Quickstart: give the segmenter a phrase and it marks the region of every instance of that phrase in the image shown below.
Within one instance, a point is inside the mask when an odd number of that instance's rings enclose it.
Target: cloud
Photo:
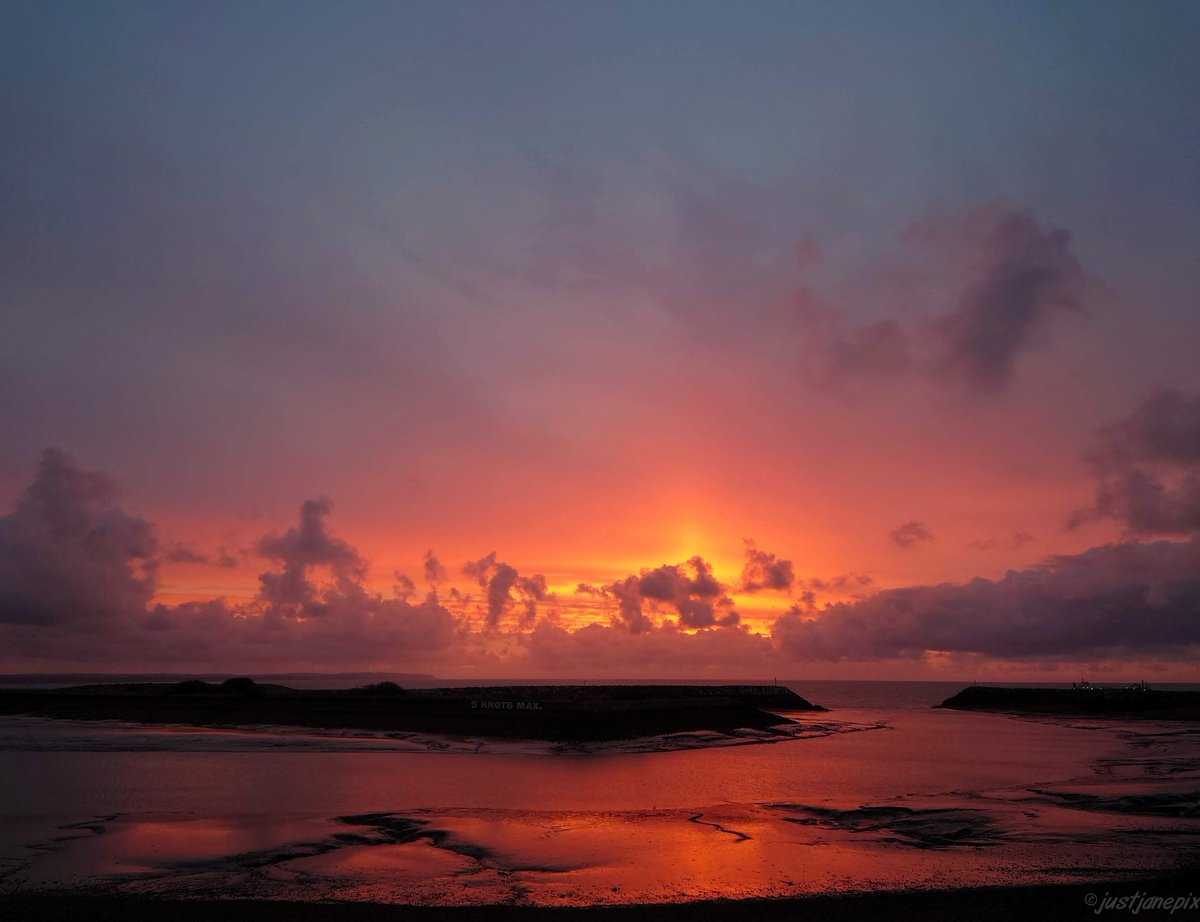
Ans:
[[[889,534],[890,540],[897,546],[904,549],[911,549],[921,544],[935,540],[933,535],[921,521],[910,521],[895,528]]]
[[[952,234],[972,244],[968,256],[972,269],[965,288],[955,308],[932,324],[937,350],[936,369],[946,377],[961,381],[977,393],[1001,391],[1012,379],[1019,355],[1038,339],[1055,313],[1081,310],[1084,277],[1082,269],[1071,249],[1069,232],[1062,229],[1045,230],[1028,211],[1017,209],[1004,200],[996,200],[952,219],[934,230],[928,223],[910,232],[910,237],[917,240]]]
[[[151,525],[116,505],[116,487],[106,475],[84,469],[71,457],[56,447],[43,450],[33,481],[10,514],[0,519],[0,623],[45,625],[90,624],[116,620],[125,613],[143,611],[154,592],[157,546]]]
[[[460,634],[453,615],[437,603],[427,601],[414,605],[401,598],[385,598],[361,589],[340,590],[330,587],[321,593],[322,616],[298,620],[282,620],[244,606],[231,606],[223,599],[155,606],[138,625],[111,639],[112,656],[136,653],[141,661],[198,664],[224,669],[239,663],[253,663],[252,668],[295,668],[299,663],[328,668],[401,668],[451,647]]]
[[[726,678],[732,675],[766,676],[778,661],[776,648],[771,640],[740,625],[732,625],[691,632],[682,629],[672,621],[634,633],[622,624],[608,625],[592,623],[571,631],[542,619],[528,635],[528,657],[531,665],[550,674],[613,675],[642,678],[653,676],[713,677]]]
[[[753,540],[744,538],[745,548],[745,557],[740,586],[741,591],[751,593],[764,590],[790,592],[795,580],[792,561],[777,558],[775,554],[759,550]]]
[[[188,564],[204,564],[209,562],[208,557],[190,545],[179,543],[175,543],[169,547],[164,555],[164,559],[169,562]]]
[[[631,634],[642,634],[654,628],[654,622],[644,611],[638,577],[630,575],[603,588],[601,592],[617,599],[619,616],[625,627]]]
[[[1187,395],[1175,389],[1159,389],[1142,400],[1128,416],[1100,429],[1086,457],[1098,481],[1092,506],[1074,512],[1068,524],[1073,527],[1090,520],[1109,519],[1119,522],[1129,535],[1190,535],[1200,532],[1200,395]]]
[[[155,606],[138,626],[154,635],[146,642],[164,658],[208,656],[216,662],[254,650],[260,661],[355,666],[388,658],[392,663],[409,661],[412,656],[447,649],[458,636],[458,624],[451,613],[431,598],[415,605],[408,601],[416,586],[403,573],[396,573],[393,598],[385,598],[363,586],[368,567],[356,548],[330,532],[327,521],[333,506],[327,498],[305,500],[299,508],[299,523],[282,534],[267,535],[258,542],[259,552],[278,563],[276,568],[259,575],[260,592],[250,604],[231,607],[224,600]]]
[[[428,549],[423,558],[423,572],[425,581],[432,586],[436,586],[447,579],[447,572],[445,568],[435,555],[432,549]]]
[[[553,594],[549,592],[546,577],[540,573],[530,577],[518,577],[517,587],[523,598],[524,609],[521,620],[522,627],[529,626],[536,620],[538,603],[553,599]]]
[[[727,592],[727,587],[715,579],[710,565],[697,555],[682,564],[669,564],[650,569],[642,569],[638,575],[630,575],[609,585],[598,587],[584,585],[579,588],[585,593],[599,593],[618,602],[619,624],[635,635],[654,629],[655,623],[644,610],[665,603],[675,610],[680,627],[691,629],[734,626],[740,619]]]
[[[800,371],[805,381],[814,386],[836,390],[845,390],[860,382],[898,377],[911,370],[913,363],[907,334],[896,318],[887,318],[856,327],[840,309],[824,302],[811,288],[803,286],[793,294],[794,320],[798,326],[801,340]]]
[[[403,601],[407,601],[416,593],[416,586],[412,579],[399,570],[394,573],[394,586],[393,590],[395,597]]]
[[[347,591],[365,577],[366,563],[352,546],[328,533],[324,521],[333,508],[327,497],[303,501],[300,510],[300,523],[281,536],[269,535],[259,541],[258,550],[263,556],[283,562],[283,571],[263,573],[260,577],[260,596],[278,613],[290,616],[310,616],[322,614],[323,606],[315,602],[316,589],[307,576],[311,568],[327,567],[338,585]]]
[[[965,545],[971,549],[983,551],[994,550],[999,548],[1008,549],[1015,549],[1036,540],[1035,536],[1023,531],[1015,531],[1011,535],[1000,538],[996,537],[972,540]]]
[[[302,502],[296,524],[257,543],[272,562],[253,600],[236,604],[221,599],[152,606],[158,552],[151,525],[116,506],[114,484],[104,475],[85,470],[59,450],[44,451],[32,484],[0,523],[0,649],[5,663],[144,668],[398,668],[441,663],[616,674],[750,674],[800,661],[913,659],[935,654],[1066,661],[1099,656],[1178,656],[1200,644],[1200,537],[1187,542],[1123,543],[1061,557],[995,580],[890,589],[817,608],[817,592],[860,593],[870,580],[852,573],[826,580],[795,580],[789,564],[747,542],[747,583],[803,592],[766,638],[741,625],[726,587],[701,557],[642,570],[607,585],[579,587],[618,605],[608,623],[567,628],[552,615],[539,619],[538,605],[554,599],[543,574],[525,577],[491,553],[464,568],[482,586],[488,615],[481,629],[430,598],[413,605],[414,582],[398,575],[391,599],[366,588],[367,565],[358,550],[331,531],[328,499]],[[1159,453],[1187,460],[1189,450],[1172,442]],[[452,588],[449,595],[464,611],[472,602]],[[515,630],[499,630],[519,604]]]
[[[1200,643],[1200,541],[1185,542],[1129,543],[1091,549],[1079,555],[1054,557],[1041,566],[1007,573],[1003,579],[891,589],[859,601],[828,605],[817,615],[796,608],[777,619],[771,635],[784,653],[810,660],[869,659],[891,657],[921,657],[928,651],[975,653],[1002,658],[1056,657],[1071,658],[1113,652],[1165,652]]]
[[[477,561],[467,563],[461,568],[464,575],[474,578],[485,591],[486,599],[486,623],[488,628],[496,629],[513,601],[513,591],[524,601],[521,619],[522,626],[531,623],[536,617],[538,604],[551,598],[544,575],[539,574],[529,577],[522,577],[516,569],[507,563],[496,561],[496,551],[491,552]]]
[[[873,579],[868,574],[846,573],[827,578],[809,578],[802,583],[806,588],[815,592],[860,592],[873,583]]]
[[[639,576],[629,575],[613,583],[599,586],[580,582],[576,588],[576,595],[588,595],[617,601],[619,621],[614,621],[614,626],[618,625],[632,634],[640,634],[651,630],[656,626],[653,620],[644,610],[642,595],[639,588]]]
[[[172,542],[161,555],[164,562],[192,565],[205,565],[228,569],[235,568],[240,563],[236,551],[232,552],[224,545],[220,546],[213,554],[206,553],[197,549],[193,544],[185,542]]]
[[[808,283],[795,288],[790,300],[792,318],[801,338],[801,375],[810,385],[848,391],[860,384],[893,380],[919,370],[937,382],[955,381],[974,393],[1001,392],[1013,379],[1020,356],[1043,338],[1054,315],[1082,310],[1085,275],[1071,248],[1067,230],[1043,228],[1030,212],[1001,199],[959,212],[933,216],[910,225],[900,237],[918,253],[944,257],[944,273],[932,275],[914,265],[906,268],[904,277],[928,292],[951,291],[949,309],[922,322],[915,316],[887,316],[857,324],[842,304],[830,304]],[[807,272],[816,258],[803,259],[801,269]]]
[[[305,500],[300,507],[298,524],[281,535],[268,535],[259,542],[260,553],[281,563],[281,568],[260,574],[260,592],[254,603],[263,613],[257,618],[252,610],[235,612],[244,625],[281,632],[276,642],[294,649],[294,655],[311,656],[317,651],[330,658],[378,657],[384,650],[399,654],[444,649],[453,641],[456,625],[452,614],[431,598],[416,606],[407,602],[413,587],[411,580],[397,573],[393,599],[386,599],[364,587],[368,564],[353,546],[329,532],[326,521],[333,507],[327,498]],[[328,572],[328,580],[320,581],[321,572]]]
[[[152,525],[116,506],[116,487],[106,475],[84,469],[63,451],[50,447],[42,453],[33,482],[9,514],[0,519],[0,647],[9,656],[48,662],[144,668],[151,663],[205,663],[211,668],[247,661],[289,666],[299,663],[347,666],[443,650],[454,641],[459,628],[452,614],[432,601],[413,606],[400,596],[388,600],[362,586],[367,567],[357,550],[329,532],[326,520],[332,509],[328,499],[308,500],[301,505],[298,524],[283,533],[264,536],[257,547],[278,565],[260,576],[260,593],[250,602],[232,606],[223,599],[151,607],[159,558]],[[178,544],[165,553],[179,560],[181,556]]]

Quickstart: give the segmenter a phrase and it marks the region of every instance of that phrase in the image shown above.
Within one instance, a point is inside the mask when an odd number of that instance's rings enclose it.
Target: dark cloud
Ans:
[[[810,385],[837,390],[845,390],[860,382],[896,377],[909,371],[913,364],[907,335],[896,319],[888,318],[856,327],[841,310],[823,302],[812,289],[803,286],[793,294],[794,315],[801,337],[800,367],[802,376]]]
[[[233,607],[223,599],[150,607],[159,560],[152,526],[117,506],[115,486],[106,475],[86,470],[61,450],[44,450],[34,480],[12,512],[0,519],[0,649],[9,655],[46,661],[98,664],[203,663],[217,667],[253,653],[256,662],[293,665],[299,663],[352,665],[442,650],[455,639],[458,627],[452,615],[433,601],[411,606],[404,597],[386,599],[362,586],[366,566],[356,549],[330,533],[325,520],[331,510],[328,500],[308,500],[301,506],[299,524],[280,535],[268,535],[259,542],[259,550],[279,565],[260,576],[260,592],[253,601]],[[181,560],[203,555],[181,554],[176,544],[166,554]]]
[[[300,509],[300,523],[281,536],[269,535],[259,541],[258,550],[263,556],[283,562],[282,571],[265,573],[260,576],[260,596],[277,613],[292,616],[309,616],[321,614],[324,606],[315,603],[315,586],[307,577],[312,568],[328,568],[337,584],[348,591],[365,577],[366,563],[352,546],[328,533],[324,521],[333,508],[328,498],[305,500]]]
[[[790,592],[795,580],[792,561],[777,558],[775,554],[759,550],[753,540],[744,538],[745,548],[745,562],[743,568],[740,587],[741,591],[751,593],[763,590]]]
[[[704,628],[716,625],[729,626],[737,624],[739,617],[726,593],[726,587],[714,578],[711,566],[697,555],[684,564],[664,565],[649,571],[643,571],[638,583],[638,590],[643,598],[671,604],[678,614],[680,626],[687,628]]]
[[[1141,402],[1130,416],[1106,427],[1101,432],[1101,452],[1105,458],[1123,461],[1161,462],[1185,466],[1200,466],[1200,395],[1187,396],[1176,389],[1165,388],[1153,392]]]
[[[827,578],[809,578],[802,583],[806,589],[816,592],[860,592],[873,583],[873,579],[868,574],[846,573]]]
[[[985,551],[999,549],[1015,549],[1036,540],[1034,535],[1022,531],[1017,531],[1006,537],[998,537],[979,539],[968,542],[966,546],[975,550]]]
[[[190,545],[179,543],[175,543],[169,547],[163,555],[163,559],[169,562],[189,564],[204,564],[209,563],[209,558]]]
[[[224,546],[220,546],[212,555],[199,550],[192,544],[181,542],[174,542],[162,553],[162,558],[165,562],[195,565],[206,565],[229,569],[236,567],[239,563],[239,557]]]
[[[549,592],[545,576],[540,573],[530,577],[518,577],[517,588],[523,598],[523,606],[524,610],[521,619],[522,628],[532,625],[537,617],[538,603],[549,601],[553,598],[553,594]]]
[[[1161,389],[1147,396],[1130,415],[1100,429],[1087,459],[1098,481],[1094,501],[1091,507],[1075,512],[1068,524],[1073,526],[1095,519],[1111,519],[1121,523],[1129,535],[1188,535],[1200,532],[1200,395],[1186,395],[1175,389]]]
[[[1044,336],[1054,315],[1081,308],[1085,278],[1066,230],[1044,227],[1030,212],[1002,199],[910,223],[896,249],[873,254],[879,265],[851,265],[843,253],[828,259],[803,218],[807,210],[791,189],[748,181],[714,164],[663,157],[639,177],[640,193],[657,199],[667,220],[659,230],[671,246],[657,250],[632,247],[637,230],[615,217],[622,190],[598,163],[586,163],[568,154],[561,165],[547,171],[549,205],[546,220],[528,244],[535,263],[526,275],[540,287],[605,295],[607,304],[651,304],[695,345],[720,349],[724,356],[746,348],[758,356],[764,338],[793,343],[802,380],[817,388],[846,391],[923,372],[941,383],[951,380],[974,392],[998,392],[1011,381],[1021,356]],[[846,279],[853,275],[894,279],[901,292]]]
[[[396,598],[406,602],[416,593],[416,585],[412,579],[402,572],[396,571],[394,574],[394,584],[393,591]]]
[[[909,549],[934,540],[934,536],[922,522],[916,521],[911,521],[897,527],[889,533],[889,537],[893,544],[904,549]]]
[[[279,567],[260,575],[260,593],[250,605],[231,608],[223,600],[153,608],[143,626],[157,633],[156,648],[162,657],[178,656],[177,649],[188,646],[196,657],[207,655],[217,660],[238,655],[238,651],[269,645],[274,661],[349,664],[377,661],[382,657],[406,657],[443,650],[453,642],[459,629],[451,613],[431,599],[415,605],[408,602],[416,586],[402,573],[395,574],[394,598],[385,598],[363,586],[367,566],[356,548],[331,533],[326,522],[332,507],[328,500],[308,500],[301,505],[299,524],[280,535],[268,535],[259,542],[260,551],[279,562]]]
[[[423,572],[425,581],[432,586],[436,586],[447,579],[447,572],[445,568],[435,555],[432,549],[428,549],[423,558]]]
[[[791,297],[792,314],[801,336],[801,374],[809,384],[840,390],[852,389],[858,384],[895,379],[915,369],[929,373],[935,379],[957,381],[976,393],[1000,392],[1012,379],[1020,356],[1043,337],[1054,314],[1081,309],[1085,276],[1072,251],[1067,230],[1043,228],[1030,213],[1000,199],[966,211],[936,216],[911,225],[901,237],[924,253],[948,255],[945,275],[926,278],[921,284],[932,291],[957,290],[949,310],[925,324],[905,329],[904,317],[885,317],[866,323],[855,323],[840,306],[828,303],[808,284],[796,288]],[[815,260],[804,260],[804,269]]]
[[[486,594],[486,623],[488,628],[496,629],[512,604],[514,591],[522,600],[523,606],[520,622],[522,626],[530,625],[536,617],[538,603],[549,600],[552,596],[548,591],[545,577],[539,573],[529,577],[522,577],[516,569],[507,563],[497,561],[495,550],[479,560],[465,564],[462,568],[463,574],[476,580]]]
[[[217,666],[247,661],[295,668],[295,664],[357,668],[370,663],[389,666],[414,662],[413,658],[437,653],[451,646],[460,634],[453,615],[435,602],[413,604],[401,598],[385,598],[356,586],[322,587],[312,607],[321,615],[300,620],[274,618],[270,612],[256,615],[254,607],[233,606],[220,599],[169,606],[157,604],[140,624],[118,639],[142,657],[164,662],[208,663]]]
[[[863,600],[826,606],[818,615],[795,608],[778,619],[771,634],[784,653],[810,660],[868,659],[884,657],[921,657],[928,651],[977,653],[1000,658],[1079,657],[1116,652],[1170,651],[1200,642],[1200,541],[1109,545],[1074,556],[1054,557],[1040,567],[1010,572],[1000,580],[977,579],[965,584],[945,584],[886,590]]]
[[[481,587],[485,590],[487,606],[487,625],[492,628],[497,627],[511,602],[511,591],[519,575],[516,569],[505,563],[498,563],[494,551],[479,560],[465,564],[462,569],[463,574],[476,579]]]
[[[270,629],[286,628],[286,635],[279,640],[292,646],[298,655],[311,657],[317,649],[330,658],[376,657],[385,649],[400,653],[443,649],[452,642],[456,627],[453,616],[433,599],[414,606],[407,599],[414,588],[410,579],[398,573],[394,598],[387,599],[363,587],[367,566],[359,551],[330,532],[325,521],[333,509],[329,499],[306,500],[300,507],[300,522],[281,536],[271,535],[259,541],[259,552],[280,562],[282,568],[260,574],[260,591],[255,603],[264,611],[260,626]],[[328,572],[328,580],[320,581],[321,572]]]
[[[834,595],[842,598],[863,599],[874,580],[866,574],[846,573],[826,578],[816,577],[805,579],[797,582],[793,611],[801,611],[811,613],[818,611],[818,599],[823,596]]]
[[[826,578],[815,577],[796,582],[795,593],[796,602],[793,607],[794,611],[814,612],[818,611],[818,601],[821,597],[832,595],[842,598],[863,599],[874,581],[866,574],[846,573]]]
[[[554,599],[543,574],[525,577],[491,553],[464,568],[483,588],[488,619],[482,632],[431,598],[413,605],[414,581],[398,573],[393,597],[387,599],[365,587],[366,563],[354,547],[331,532],[328,500],[306,500],[294,527],[262,538],[257,547],[275,562],[260,578],[260,595],[245,604],[220,599],[151,607],[158,554],[151,525],[116,506],[114,484],[104,475],[85,470],[59,450],[44,451],[33,483],[0,524],[0,648],[10,662],[216,666],[247,663],[318,667],[405,666],[452,654],[455,662],[485,663],[502,618],[520,605],[511,660],[564,669],[663,670],[754,669],[796,661],[921,657],[930,651],[1011,659],[1153,653],[1176,655],[1200,643],[1200,537],[1189,542],[1123,543],[1055,559],[997,580],[892,589],[818,608],[817,592],[861,593],[870,578],[849,574],[822,580],[796,580],[787,563],[747,542],[748,582],[797,592],[797,605],[776,621],[770,639],[741,627],[726,587],[702,558],[642,570],[606,586],[580,586],[580,590],[618,603],[610,624],[568,629],[550,616],[538,620],[538,605]],[[1172,442],[1156,451],[1174,461],[1192,456]],[[452,589],[448,595],[465,608],[472,600]],[[1105,431],[1142,432],[1131,424]],[[1151,437],[1121,443],[1157,444]]]
[[[107,475],[83,469],[73,458],[55,447],[43,450],[33,481],[10,514],[0,519],[0,622],[49,626],[70,623],[86,625],[115,620],[128,613],[143,611],[155,589],[156,541],[150,524],[116,506],[116,489]]]
[[[580,586],[585,593],[601,594],[618,602],[619,624],[632,633],[645,633],[656,626],[645,609],[660,604],[669,605],[677,613],[680,627],[693,629],[736,625],[740,618],[727,594],[727,587],[714,578],[711,566],[698,555],[682,564],[670,564],[643,570],[637,575],[631,575],[603,587]]]
[[[643,633],[654,628],[654,621],[644,612],[638,577],[631,575],[598,590],[603,594],[614,598],[618,604],[618,613],[622,624],[632,634]]]
[[[1069,232],[1061,229],[1045,230],[1028,211],[1015,209],[1010,203],[998,199],[952,220],[953,227],[939,229],[938,233],[953,233],[975,244],[969,256],[972,274],[956,307],[932,326],[938,347],[937,369],[947,376],[961,381],[976,392],[998,392],[1010,382],[1019,355],[1039,337],[1054,313],[1081,309],[1084,274],[1071,249]],[[912,236],[921,238],[921,230]]]

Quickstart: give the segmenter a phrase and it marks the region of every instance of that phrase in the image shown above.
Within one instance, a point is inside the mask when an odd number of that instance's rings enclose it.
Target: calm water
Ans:
[[[695,735],[574,750],[544,744],[442,739],[417,735],[325,734],[290,730],[224,731],[0,718],[0,889],[20,890],[94,883],[137,892],[269,896],[455,903],[538,903],[629,902],[1076,878],[1170,866],[1200,851],[1200,734],[1187,724],[1022,719],[930,709],[962,685],[938,683],[788,682],[803,696],[834,708],[829,714],[803,715],[801,738],[770,744]]]

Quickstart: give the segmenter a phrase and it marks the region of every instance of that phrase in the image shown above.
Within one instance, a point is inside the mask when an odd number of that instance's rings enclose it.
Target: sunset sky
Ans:
[[[1197,3],[761,3],[108,3],[6,2],[0,21],[0,672],[384,670],[468,677],[927,678],[1196,680],[1200,643],[1200,9]]]

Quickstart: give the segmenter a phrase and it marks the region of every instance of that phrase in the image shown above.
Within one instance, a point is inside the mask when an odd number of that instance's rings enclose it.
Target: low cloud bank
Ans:
[[[258,553],[277,565],[260,576],[260,590],[251,603],[232,605],[223,599],[151,607],[160,557],[152,525],[117,506],[115,486],[106,475],[86,470],[58,448],[44,450],[33,481],[12,512],[0,520],[0,637],[13,663],[19,656],[42,662],[78,662],[100,667],[116,662],[154,668],[161,664],[243,662],[354,664],[444,650],[461,632],[456,618],[432,599],[416,606],[399,597],[386,598],[363,587],[368,564],[354,547],[329,533],[326,521],[333,507],[326,498],[303,502],[297,524],[280,535],[266,535],[258,544]]]
[[[1169,653],[1200,643],[1200,540],[1185,542],[1130,543],[1094,548],[1078,555],[1055,557],[1040,566],[1008,573],[1001,579],[884,590],[863,600],[826,606],[818,615],[796,608],[778,619],[771,634],[783,652],[803,660],[850,660],[923,656],[929,651],[981,654],[1002,659],[1039,657],[1080,658],[1099,654],[1144,652]]]
[[[352,669],[474,668],[559,675],[767,675],[802,674],[803,663],[909,661],[942,655],[1012,661],[1152,657],[1169,660],[1193,654],[1200,642],[1200,540],[1113,544],[1006,574],[1002,579],[869,591],[870,578],[849,574],[831,579],[797,578],[793,563],[748,542],[739,588],[742,592],[793,592],[796,602],[765,637],[743,625],[727,586],[702,557],[640,570],[605,585],[578,587],[610,607],[607,620],[569,629],[558,616],[544,575],[524,576],[492,552],[462,568],[483,592],[477,600],[450,586],[445,607],[437,592],[447,573],[431,550],[423,562],[428,595],[417,603],[415,582],[398,573],[391,598],[366,588],[368,563],[354,546],[331,532],[329,499],[303,501],[295,526],[259,540],[256,552],[269,562],[254,598],[241,604],[215,599],[174,605],[152,604],[159,564],[178,546],[160,547],[151,524],[119,507],[115,487],[106,475],[86,470],[59,449],[45,450],[30,486],[0,523],[0,645],[5,669],[80,666],[93,669],[323,668]],[[832,589],[855,597],[818,608],[814,594]],[[1174,460],[1191,461],[1186,447],[1160,450]],[[1121,435],[1133,445],[1152,444],[1151,438]]]

